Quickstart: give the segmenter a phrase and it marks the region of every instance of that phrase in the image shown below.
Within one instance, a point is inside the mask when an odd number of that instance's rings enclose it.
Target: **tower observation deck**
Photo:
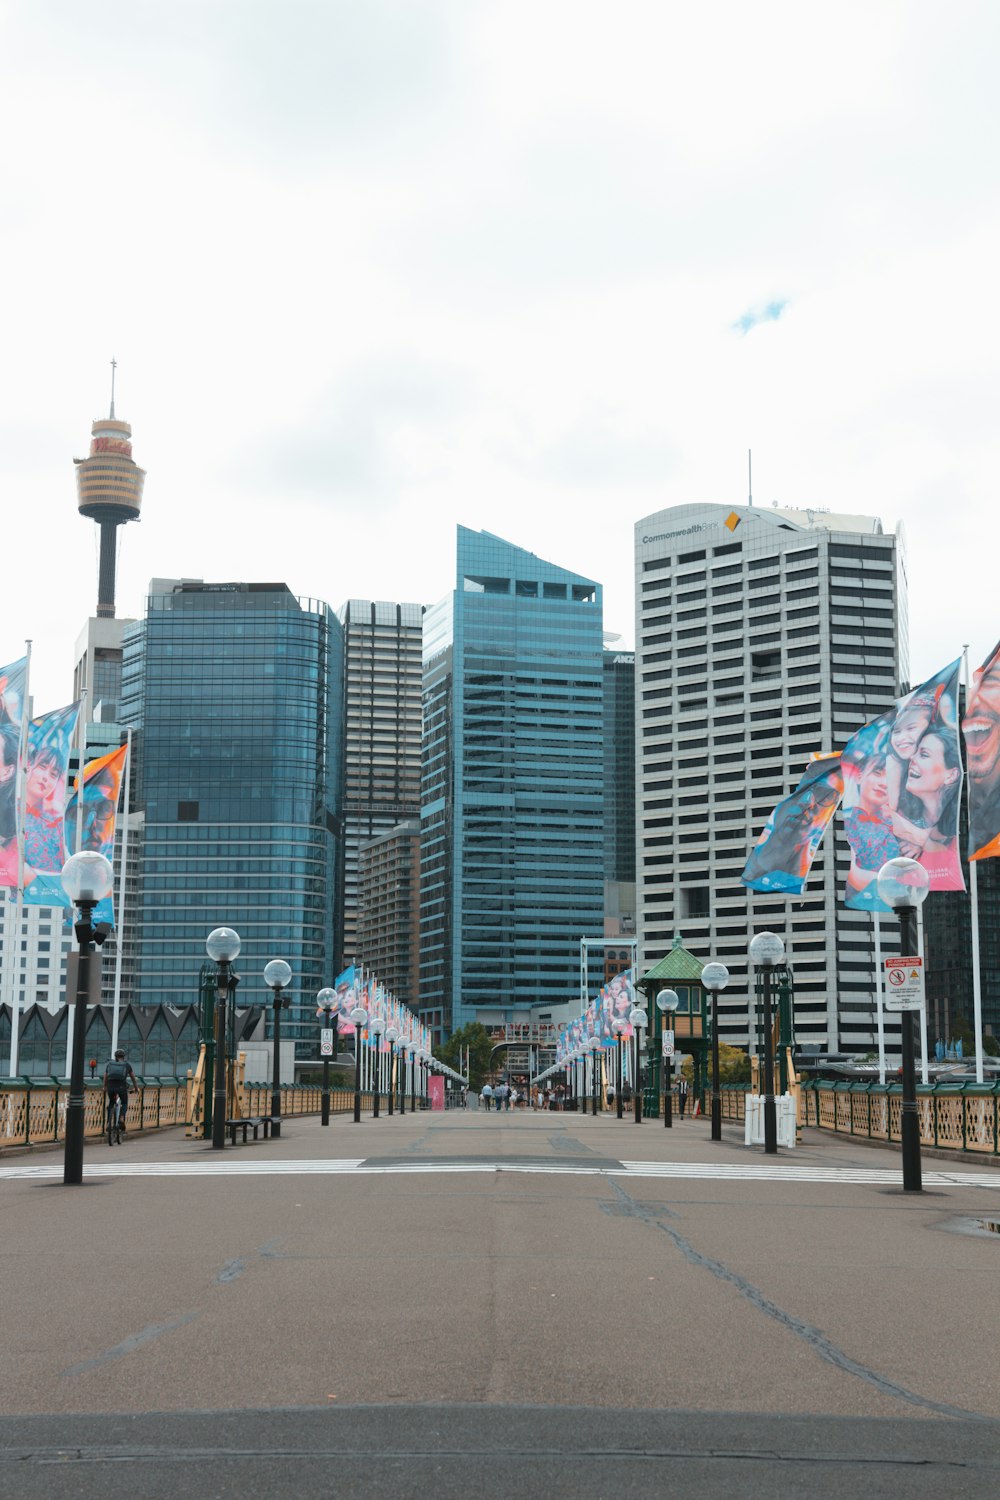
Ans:
[[[100,528],[100,550],[97,617],[115,617],[116,529],[126,522],[139,519],[145,474],[132,459],[131,428],[129,424],[115,419],[113,385],[110,417],[93,421],[89,457],[75,460],[79,514],[97,522]]]

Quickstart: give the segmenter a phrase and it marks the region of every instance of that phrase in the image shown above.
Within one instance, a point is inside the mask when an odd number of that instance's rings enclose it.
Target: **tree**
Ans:
[[[442,1060],[457,1071],[462,1071],[464,1050],[469,1049],[469,1087],[478,1090],[490,1071],[492,1054],[492,1044],[489,1032],[480,1022],[471,1022],[454,1033],[439,1049],[439,1055]]]
[[[751,1075],[750,1059],[747,1053],[741,1049],[719,1041],[719,1074],[720,1084],[749,1082]],[[691,1083],[694,1079],[693,1058],[686,1056],[681,1070]]]

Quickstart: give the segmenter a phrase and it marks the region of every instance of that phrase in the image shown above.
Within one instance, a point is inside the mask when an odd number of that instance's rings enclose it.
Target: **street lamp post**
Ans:
[[[292,978],[291,967],[283,960],[275,959],[268,962],[263,971],[265,982],[273,991],[274,998],[273,1002],[274,1024],[271,1111],[271,1133],[273,1138],[280,1138],[281,1130],[280,1021],[283,1002],[282,993]]]
[[[766,1154],[777,1154],[777,1128],[774,1092],[774,1058],[772,1028],[771,981],[773,968],[782,962],[785,952],[783,941],[780,936],[772,932],[757,933],[750,943],[749,954],[752,963],[763,971],[763,1010],[765,1092],[764,1101],[764,1138]]]
[[[381,1039],[385,1029],[384,1022],[381,1016],[375,1015],[371,1021],[369,1027],[370,1034],[374,1039],[374,1049],[375,1065],[373,1071],[373,1118],[378,1119],[380,1114],[381,1072],[382,1066]]]
[[[394,1064],[396,1057],[396,1044],[399,1034],[398,1029],[390,1024],[386,1029],[385,1034],[386,1040],[389,1046],[387,1091],[388,1099],[388,1113],[390,1117],[394,1115],[394,1093],[395,1089],[394,1072]]]
[[[592,1114],[595,1119],[598,1113],[599,1069],[598,1061],[602,1050],[601,1043],[599,1036],[595,1035],[589,1038],[588,1045],[591,1055]]]
[[[642,1106],[641,1057],[640,1032],[648,1026],[648,1013],[639,1005],[632,1007],[629,1016],[629,1021],[633,1028],[633,1070],[634,1074],[633,1085],[634,1119],[636,1123],[642,1123]]]
[[[333,1029],[332,1049],[335,1053],[336,1045],[336,1017],[332,1015],[332,1009],[338,997],[334,989],[328,987],[320,990],[317,996],[318,1007],[323,1017],[323,1030],[328,1033]],[[321,1126],[330,1126],[330,1051],[324,1050],[321,1101]],[[335,1024],[331,1029],[331,1018]]]
[[[627,1028],[627,1022],[619,1017],[612,1021],[611,1028],[616,1040],[617,1059],[616,1074],[616,1115],[620,1121],[623,1117],[622,1083],[623,1079],[622,1054],[624,1032]]]
[[[399,1115],[405,1115],[406,1097],[406,1059],[411,1044],[409,1038],[401,1037],[398,1045],[400,1062],[399,1067]]]
[[[354,1123],[360,1123],[361,1119],[361,1032],[368,1020],[368,1013],[365,1007],[359,1005],[350,1011],[350,1017],[355,1029],[355,1080]]]
[[[721,1097],[719,1075],[719,995],[729,982],[729,972],[725,965],[717,962],[711,962],[702,969],[701,983],[712,995],[712,1052],[711,1140],[721,1141]]]
[[[882,865],[877,877],[877,887],[880,898],[895,910],[899,921],[901,957],[914,957],[916,948],[915,923],[917,909],[926,897],[929,886],[929,874],[917,861],[899,856]],[[922,1192],[922,1175],[919,1119],[917,1102],[912,1011],[900,1010],[902,1060],[901,1148],[904,1192]]]
[[[417,1062],[421,1050],[419,1044],[411,1042],[410,1047],[410,1078],[411,1100],[411,1113],[416,1114],[416,1080]]]
[[[230,969],[241,948],[241,938],[232,928],[221,927],[213,930],[206,940],[207,955],[217,966],[215,1070],[213,1094],[212,1150],[222,1150],[225,1143],[226,1101],[226,1010],[229,991],[236,977]]]
[[[667,1054],[661,1047],[664,1082],[664,1120],[665,1128],[672,1128],[672,1087],[673,1053]],[[661,1015],[661,1037],[669,1015],[672,1023],[674,1014],[677,1010],[680,1002],[678,994],[673,989],[664,989],[657,993],[655,1003]],[[669,1029],[673,1031],[672,1024]]]
[[[93,948],[103,943],[106,932],[96,930],[92,918],[95,906],[113,887],[113,871],[109,862],[101,853],[82,851],[68,858],[62,869],[63,886],[78,915],[74,930],[79,946],[76,996],[74,1002],[74,1026],[69,1097],[66,1114],[64,1165],[64,1185],[82,1184],[85,1126],[85,1072],[86,1026]]]

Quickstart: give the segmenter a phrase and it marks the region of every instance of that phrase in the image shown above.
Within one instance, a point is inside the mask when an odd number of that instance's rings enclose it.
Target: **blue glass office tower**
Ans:
[[[137,732],[137,802],[145,818],[139,901],[136,987],[141,1004],[187,1005],[196,1000],[207,933],[217,925],[232,925],[241,936],[239,1005],[268,1001],[261,970],[271,957],[285,958],[294,972],[290,998],[304,1006],[301,1016],[294,1009],[283,1035],[295,1037],[300,1021],[310,1057],[317,1051],[314,994],[336,974],[339,962],[336,882],[340,804],[343,646],[341,625],[325,603],[294,597],[286,585],[155,580],[143,624],[126,634],[121,715]]]
[[[526,1019],[529,1011],[579,1001],[579,939],[603,932],[602,592],[599,585],[487,533],[458,528],[456,589],[424,616],[424,725],[421,830],[421,1011],[437,1035],[446,1035],[472,1020]]]

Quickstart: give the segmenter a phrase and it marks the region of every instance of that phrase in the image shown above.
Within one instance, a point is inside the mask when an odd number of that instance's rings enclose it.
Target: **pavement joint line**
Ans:
[[[347,1175],[365,1176],[438,1174],[447,1175],[568,1175],[632,1179],[670,1179],[846,1185],[900,1186],[901,1170],[853,1167],[802,1167],[787,1165],[623,1161],[614,1165],[508,1159],[463,1161],[454,1159],[381,1162],[364,1158],[312,1160],[280,1159],[245,1160],[226,1157],[214,1160],[94,1163],[84,1162],[84,1176],[88,1179],[130,1178],[304,1176]],[[1000,1188],[1000,1177],[996,1173],[924,1172],[924,1187]],[[30,1165],[0,1166],[0,1181],[55,1181],[63,1176],[63,1165]]]

